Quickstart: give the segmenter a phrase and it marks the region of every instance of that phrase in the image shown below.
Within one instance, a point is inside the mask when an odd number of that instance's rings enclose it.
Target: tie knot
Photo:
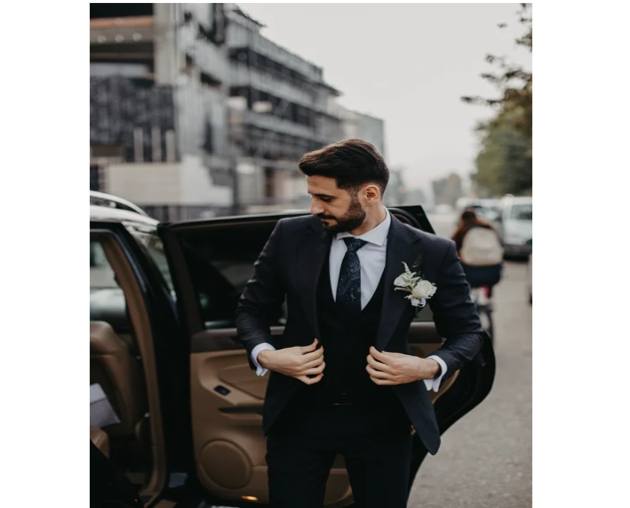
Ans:
[[[365,240],[362,240],[357,238],[349,237],[342,238],[346,244],[347,248],[347,250],[351,252],[355,252],[357,251],[367,243]]]

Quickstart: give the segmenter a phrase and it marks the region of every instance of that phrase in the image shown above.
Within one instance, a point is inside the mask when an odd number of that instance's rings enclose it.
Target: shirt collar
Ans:
[[[391,223],[391,217],[389,212],[386,208],[386,218],[374,228],[359,236],[355,236],[348,232],[336,233],[336,241],[346,237],[354,237],[379,246],[383,246],[385,244]]]

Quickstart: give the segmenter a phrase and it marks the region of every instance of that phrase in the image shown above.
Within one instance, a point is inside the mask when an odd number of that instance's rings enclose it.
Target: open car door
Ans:
[[[245,350],[238,341],[234,318],[237,301],[246,283],[253,273],[253,264],[278,220],[282,218],[301,214],[246,216],[160,225],[159,231],[164,243],[172,273],[182,322],[190,340],[190,393],[193,442],[197,476],[210,498],[228,501],[268,503],[265,435],[262,431],[262,409],[268,376],[258,377],[250,368]],[[442,432],[481,401],[489,392],[494,376],[494,357],[490,341],[485,339],[483,348],[476,360],[450,377],[433,399]],[[409,335],[410,350],[425,357],[441,346],[442,340],[436,332],[428,307],[412,324]],[[343,459],[337,458],[328,479],[325,506],[349,506],[353,501]],[[433,232],[422,207],[416,206],[389,209],[397,218],[425,231]],[[414,478],[426,452],[419,439],[415,439],[410,481]],[[283,333],[285,320],[284,306],[278,310],[271,328],[273,335]]]

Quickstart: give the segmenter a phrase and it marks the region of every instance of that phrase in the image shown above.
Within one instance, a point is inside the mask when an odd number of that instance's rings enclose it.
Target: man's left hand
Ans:
[[[440,366],[434,359],[424,359],[416,356],[393,352],[380,352],[371,345],[367,359],[367,364],[366,369],[372,381],[378,385],[395,385],[404,384],[425,379],[433,379],[440,371]]]

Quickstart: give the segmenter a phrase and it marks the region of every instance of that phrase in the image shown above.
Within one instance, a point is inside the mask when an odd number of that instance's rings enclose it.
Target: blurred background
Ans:
[[[499,232],[507,260],[493,299],[497,375],[493,391],[483,403],[447,432],[439,455],[427,458],[411,493],[410,507],[522,507],[531,505],[531,280],[532,210],[531,71],[532,25],[530,4],[177,4],[90,4],[90,189],[126,198],[160,221],[175,221],[308,208],[305,180],[296,165],[303,153],[347,137],[358,137],[373,143],[385,157],[392,175],[385,196],[387,205],[421,204],[438,234],[451,237],[462,211],[472,208]]]
[[[468,204],[480,205],[495,219],[499,204],[491,199],[479,204],[479,198],[500,198],[506,194],[531,195],[531,26],[528,9],[515,4],[481,5],[380,5],[147,4],[91,4],[90,57],[90,189],[115,194],[137,203],[156,219],[169,221],[307,207],[308,203],[304,180],[295,163],[303,153],[343,138],[358,137],[371,141],[384,155],[393,174],[386,195],[388,204],[422,204],[426,210],[440,215],[438,229],[450,221],[443,215],[452,214]]]

